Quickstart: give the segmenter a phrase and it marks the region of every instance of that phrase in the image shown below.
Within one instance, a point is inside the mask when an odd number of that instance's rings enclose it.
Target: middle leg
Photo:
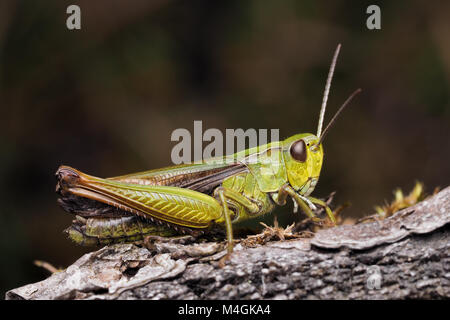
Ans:
[[[229,255],[233,250],[233,241],[232,218],[233,215],[239,215],[241,209],[245,210],[251,214],[256,214],[261,210],[262,204],[260,204],[256,201],[252,201],[240,193],[234,190],[224,187],[218,187],[215,191],[215,197],[218,198],[221,205],[223,209],[223,216],[226,229],[227,239],[228,244],[227,248]],[[237,212],[233,213],[230,209],[228,203],[230,202],[237,205],[235,207]]]

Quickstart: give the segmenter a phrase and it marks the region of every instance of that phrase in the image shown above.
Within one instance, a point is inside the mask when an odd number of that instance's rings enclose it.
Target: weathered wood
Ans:
[[[131,244],[109,246],[85,255],[64,271],[54,274],[44,281],[24,286],[7,292],[6,299],[317,299],[381,299],[426,298],[450,298],[450,186],[432,197],[414,206],[398,212],[386,220],[354,225],[348,225],[320,231],[312,238],[270,242],[253,248],[245,248],[238,244],[230,261],[221,269],[218,261],[224,254],[223,245],[216,243],[177,243],[170,241],[155,242],[151,251]]]

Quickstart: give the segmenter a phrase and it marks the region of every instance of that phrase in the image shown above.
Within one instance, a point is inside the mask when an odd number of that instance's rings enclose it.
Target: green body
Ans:
[[[232,240],[231,224],[260,216],[269,212],[278,204],[283,205],[286,196],[293,192],[306,198],[293,197],[296,202],[312,218],[311,203],[320,203],[316,199],[309,197],[318,180],[323,160],[323,150],[321,145],[315,150],[311,147],[317,143],[318,138],[311,134],[298,134],[280,142],[275,142],[246,150],[226,157],[210,159],[200,162],[105,179],[89,176],[69,167],[63,166],[58,170],[60,194],[65,195],[69,194],[91,199],[122,210],[134,216],[139,216],[144,219],[96,217],[87,220],[83,223],[79,221],[66,231],[70,238],[78,243],[86,245],[136,241],[147,235],[171,236],[186,230],[207,230],[215,226],[225,225],[228,236]],[[300,140],[304,141],[306,148],[306,161],[296,161],[291,154],[291,146]],[[206,180],[215,175],[223,175],[213,185],[200,192],[190,185],[191,181]]]

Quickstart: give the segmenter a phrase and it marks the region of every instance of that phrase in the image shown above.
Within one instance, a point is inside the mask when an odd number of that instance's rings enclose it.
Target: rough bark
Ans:
[[[347,225],[319,231],[313,238],[271,242],[252,248],[237,245],[234,253],[225,266],[220,267],[219,262],[224,253],[222,244],[213,242],[195,243],[155,242],[152,250],[129,244],[109,246],[85,255],[65,270],[54,274],[44,281],[24,286],[7,292],[6,299],[317,299],[387,299],[420,298],[450,298],[450,186],[437,194],[384,220],[353,225]]]

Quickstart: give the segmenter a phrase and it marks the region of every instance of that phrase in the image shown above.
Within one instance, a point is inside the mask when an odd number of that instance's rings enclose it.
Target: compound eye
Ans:
[[[307,153],[306,146],[305,142],[302,140],[298,140],[291,145],[290,152],[291,156],[297,161],[301,162],[305,162],[307,157]]]

